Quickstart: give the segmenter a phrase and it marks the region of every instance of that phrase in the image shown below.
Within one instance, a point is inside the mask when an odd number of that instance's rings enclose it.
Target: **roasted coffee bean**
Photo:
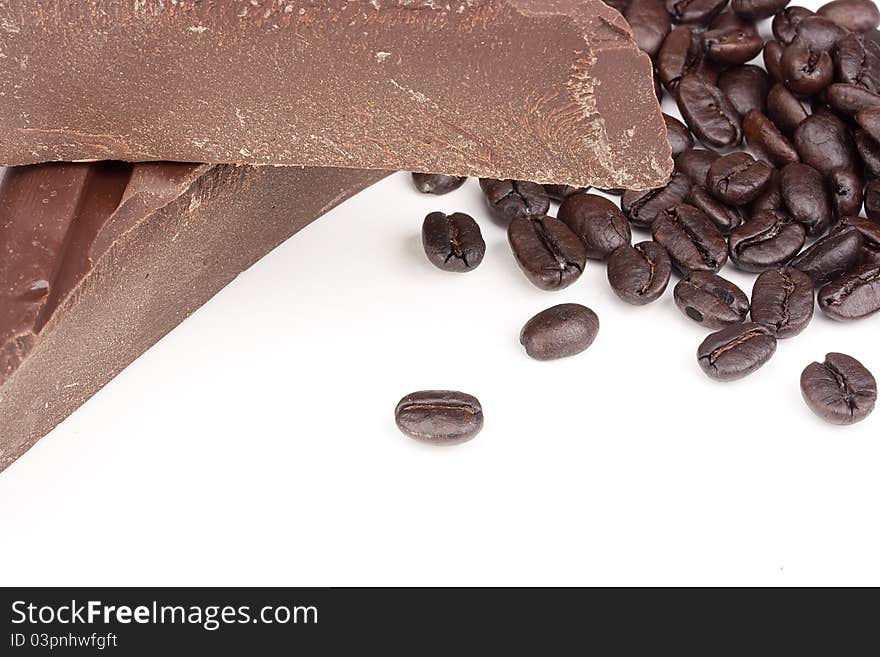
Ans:
[[[862,129],[854,130],[853,137],[857,151],[866,171],[870,177],[880,177],[880,144],[869,136]]]
[[[682,77],[686,75],[693,74],[713,82],[718,78],[718,72],[706,57],[701,35],[693,27],[683,25],[675,28],[667,35],[657,56],[657,72],[660,79],[666,89],[673,93]]]
[[[645,241],[632,246],[623,246],[614,251],[608,258],[607,267],[607,275],[611,288],[619,298],[633,305],[644,305],[652,302],[661,297],[667,288],[671,275],[672,264],[669,255],[662,246],[652,241]]]
[[[743,118],[743,132],[745,141],[758,157],[776,166],[783,166],[791,162],[799,161],[799,156],[796,149],[769,118],[758,110],[752,110]]]
[[[736,14],[746,19],[753,21],[769,18],[781,11],[787,6],[790,0],[731,0],[731,7]]]
[[[851,272],[827,284],[820,289],[818,296],[819,307],[832,319],[842,321],[860,319],[880,311],[880,265],[863,265],[856,268]]]
[[[770,85],[770,81],[766,72],[754,65],[744,65],[729,69],[720,74],[717,84],[740,115],[745,116],[749,111],[754,110],[764,111],[766,98]]]
[[[845,231],[851,228],[858,230],[861,234],[863,239],[863,247],[862,251],[861,264],[871,264],[880,265],[880,223],[872,220],[857,216],[849,216],[842,219],[835,228],[835,231]]]
[[[815,51],[830,51],[835,48],[838,43],[849,34],[847,30],[821,16],[815,15],[803,18],[797,25],[797,35],[794,41],[802,41]]]
[[[760,196],[753,201],[748,207],[748,211],[747,216],[750,217],[761,211],[767,210],[778,211],[785,211],[785,205],[782,197],[779,180],[780,176],[778,170],[774,170],[773,176],[765,189]]]
[[[570,196],[560,207],[558,217],[580,238],[586,249],[587,258],[604,260],[618,247],[631,244],[631,231],[628,221],[616,204],[603,197],[591,194],[582,193]]]
[[[483,191],[492,216],[501,223],[506,224],[515,219],[536,216],[544,216],[550,209],[550,200],[543,186],[536,183],[524,181],[486,179],[480,179],[480,185]]]
[[[718,272],[724,265],[728,258],[726,241],[721,233],[706,215],[692,205],[681,203],[659,214],[652,227],[652,235],[654,240],[666,249],[674,266],[685,275],[697,271]]]
[[[513,220],[508,228],[508,239],[517,262],[528,279],[537,287],[544,290],[557,290],[565,288],[578,279],[583,272],[587,257],[584,245],[565,223],[558,219],[546,216],[526,218],[521,217]]]
[[[817,14],[848,30],[856,32],[864,32],[877,28],[880,23],[880,12],[873,0],[834,0],[824,5],[817,10]]]
[[[659,213],[683,201],[688,195],[692,185],[688,177],[680,173],[675,173],[668,184],[662,188],[650,190],[628,190],[624,192],[621,201],[621,207],[634,226],[648,228],[652,225]]]
[[[750,155],[744,152],[734,152],[720,158],[712,164],[707,175],[707,188],[713,196],[726,203],[739,206],[747,204],[758,197],[770,182],[773,172],[773,168],[765,162],[755,159]]]
[[[755,323],[745,323],[728,327],[710,335],[699,347],[697,354],[699,365],[707,375],[719,381],[732,381],[740,379],[762,367],[775,353],[777,342],[771,331],[765,326]]]
[[[453,445],[465,442],[475,437],[483,427],[483,411],[479,401],[473,396],[458,391],[420,391],[408,395],[402,398],[395,409],[395,420],[398,427],[404,434],[414,439],[435,445]]]
[[[704,213],[715,225],[723,235],[729,235],[731,231],[740,225],[743,220],[743,212],[738,208],[727,205],[716,199],[703,187],[693,186],[686,201]]]
[[[874,409],[877,398],[877,383],[875,378],[856,358],[840,353],[828,353],[823,363],[815,362],[809,365],[802,373],[800,383],[803,398],[810,409],[825,421],[837,425],[850,425],[864,420]]]
[[[880,44],[875,41],[857,33],[851,33],[839,42],[834,56],[836,80],[840,82],[852,84],[862,87],[873,93],[880,93]]]
[[[631,0],[623,15],[629,24],[638,47],[652,57],[658,53],[664,39],[671,29],[671,17],[660,0]]]
[[[707,23],[725,7],[727,0],[665,0],[665,6],[667,11],[677,23]]]
[[[695,75],[685,75],[676,88],[676,102],[688,126],[695,135],[706,144],[718,147],[732,146],[740,143],[742,135],[739,114],[721,90],[716,86]]]
[[[475,269],[482,261],[485,254],[486,246],[479,227],[473,218],[466,214],[458,213],[447,215],[441,212],[433,212],[425,218],[422,228],[422,241],[425,252],[431,263],[443,270],[453,272],[466,272]]]
[[[596,188],[601,192],[602,192],[611,196],[622,196],[626,190],[618,188]]]
[[[820,287],[836,279],[852,270],[860,263],[862,258],[863,240],[862,234],[853,227],[847,230],[837,231],[819,240],[809,248],[791,261],[790,266],[807,274],[815,287]]]
[[[657,98],[658,102],[662,103],[664,92],[663,87],[656,68],[653,71],[652,78],[654,89],[655,97]]]
[[[708,171],[712,164],[721,156],[717,152],[701,149],[690,149],[679,155],[675,162],[675,170],[685,175],[690,180],[693,185],[705,187]]]
[[[880,221],[880,179],[875,178],[869,181],[865,187],[864,192],[864,206],[867,217],[875,221]]]
[[[858,165],[858,156],[847,126],[836,116],[830,112],[820,111],[806,118],[797,128],[794,135],[794,143],[803,162],[812,166],[825,176],[836,168],[856,169]]]
[[[801,96],[811,96],[819,93],[833,81],[834,75],[834,65],[830,54],[823,50],[817,50],[798,39],[784,48],[780,61],[780,69],[783,83],[794,93]]]
[[[855,116],[855,120],[864,131],[872,138],[876,141],[880,143],[880,108],[870,108],[859,111]]]
[[[672,151],[673,159],[686,150],[693,147],[694,143],[693,137],[685,125],[677,119],[664,113],[663,116],[667,131],[667,135]]]
[[[781,131],[788,135],[793,135],[797,128],[809,115],[801,103],[788,88],[781,84],[777,83],[769,90],[767,98],[767,113]]]
[[[582,352],[589,348],[597,336],[600,325],[597,315],[590,309],[579,304],[569,303],[554,306],[537,314],[526,323],[520,334],[520,341],[529,356],[537,360],[553,360],[573,356]]]
[[[760,211],[738,228],[731,233],[729,243],[729,253],[731,261],[739,268],[745,271],[758,272],[783,266],[799,253],[805,242],[806,234],[804,227],[799,223],[792,221],[785,213],[770,211]]]
[[[611,7],[615,9],[622,14],[626,11],[627,7],[629,6],[630,0],[603,0],[604,4]]]
[[[730,10],[725,10],[714,17],[709,24],[708,29],[723,29],[735,27],[745,27],[754,25],[753,21],[746,20]]]
[[[693,320],[711,329],[719,329],[744,322],[748,315],[750,306],[748,298],[735,284],[713,273],[703,272],[693,272],[689,277],[680,281],[673,290],[676,305],[686,315]]]
[[[880,107],[880,95],[871,92],[864,88],[853,84],[835,83],[828,86],[825,91],[825,99],[830,107],[840,114],[854,115],[863,110]]]
[[[801,21],[806,18],[815,15],[812,11],[800,6],[789,7],[778,13],[773,17],[772,26],[772,30],[773,34],[778,41],[785,45],[791,43],[798,35],[798,27]]]
[[[832,213],[828,191],[822,175],[812,167],[806,164],[797,162],[786,165],[780,172],[780,189],[785,206],[790,217],[805,226],[809,235],[819,235],[824,233],[830,225],[832,220]]]
[[[735,65],[744,64],[758,55],[764,47],[764,42],[752,24],[745,26],[735,26],[711,30],[703,34],[703,41],[708,57],[719,64],[728,65]]]
[[[836,169],[830,174],[828,179],[832,211],[834,218],[839,218],[852,215],[858,215],[862,209],[863,199],[864,181],[856,171],[845,169]]]
[[[751,314],[752,321],[765,326],[779,339],[794,337],[802,332],[809,324],[814,314],[815,300],[812,283],[809,277],[799,270],[789,267],[766,270],[758,276],[752,289]]]
[[[783,78],[781,64],[781,60],[785,45],[778,41],[772,40],[765,43],[763,51],[763,59],[767,72],[774,81],[781,82]]]
[[[412,173],[412,177],[414,184],[418,190],[423,193],[439,195],[446,194],[459,188],[466,182],[467,177],[463,177],[440,174],[420,173]]]
[[[547,195],[553,200],[561,203],[571,196],[575,194],[587,192],[590,188],[576,187],[568,185],[557,185],[545,184],[543,186]]]

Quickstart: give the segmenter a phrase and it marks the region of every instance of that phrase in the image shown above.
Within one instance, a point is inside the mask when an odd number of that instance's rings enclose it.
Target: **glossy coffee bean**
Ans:
[[[553,360],[573,356],[582,352],[589,348],[597,336],[600,324],[597,316],[592,310],[579,304],[568,303],[554,306],[537,314],[526,323],[520,334],[520,341],[529,356],[537,360]]]
[[[672,30],[666,37],[657,56],[657,73],[664,87],[673,93],[682,77],[692,74],[714,83],[718,76],[718,72],[706,56],[701,36],[695,28],[685,25],[681,25]]]
[[[753,21],[769,18],[781,11],[787,6],[790,0],[731,0],[731,7],[736,14],[746,19]]]
[[[658,52],[664,39],[671,29],[671,18],[664,5],[660,0],[631,0],[623,15],[629,24],[638,47],[653,58]]]
[[[876,141],[880,143],[880,108],[876,107],[861,110],[855,115],[855,119],[859,126],[872,138]]]
[[[764,41],[752,25],[746,26],[734,26],[710,30],[703,34],[703,42],[709,59],[721,65],[741,65],[751,60],[759,54],[764,46]]]
[[[817,10],[817,14],[850,31],[863,32],[877,28],[880,23],[880,11],[873,0],[834,0],[825,4]]]
[[[782,212],[761,211],[732,232],[729,241],[729,253],[731,261],[739,268],[745,271],[758,272],[773,268],[778,268],[788,263],[803,247],[806,237],[806,231],[802,225],[793,221]]]
[[[466,182],[467,177],[463,177],[440,174],[418,173],[412,173],[412,178],[415,186],[421,193],[440,195],[446,194],[459,188]]]
[[[863,110],[875,108],[880,108],[880,95],[871,92],[864,88],[853,84],[835,83],[828,86],[825,92],[825,98],[829,106],[839,114],[854,115]]]
[[[508,228],[508,239],[515,257],[524,274],[537,287],[544,290],[558,290],[567,287],[580,277],[584,269],[587,257],[584,245],[565,223],[558,219],[546,216],[527,218],[521,217],[513,220]]]
[[[880,44],[858,33],[850,33],[838,43],[834,56],[836,81],[857,85],[873,93],[880,93]]]
[[[799,125],[794,134],[794,143],[802,162],[812,166],[825,176],[835,168],[855,169],[858,165],[858,156],[848,128],[838,117],[829,112],[821,111],[810,116]]]
[[[646,228],[650,227],[661,212],[683,201],[689,194],[692,184],[687,176],[680,173],[675,173],[668,184],[662,188],[650,190],[628,190],[624,192],[621,201],[621,208],[630,221],[634,226]]]
[[[820,289],[818,296],[819,307],[832,319],[843,321],[859,319],[870,316],[880,310],[880,265],[863,265],[858,267],[851,272],[824,286]]]
[[[801,41],[817,52],[823,51],[827,52],[833,50],[841,40],[849,34],[847,30],[821,16],[813,15],[804,18],[797,24],[797,35],[794,41]]]
[[[745,323],[725,328],[707,337],[698,350],[697,355],[700,366],[707,375],[719,381],[732,381],[740,379],[750,374],[766,364],[775,352],[777,344],[776,339],[768,328],[756,323]]]
[[[679,23],[699,23],[706,24],[726,6],[728,0],[665,0],[665,6],[667,11],[671,16],[673,20]]]
[[[690,180],[693,185],[705,187],[708,171],[712,164],[721,156],[716,152],[703,149],[698,149],[694,148],[686,151],[679,155],[675,162],[675,170],[685,175]]]
[[[799,155],[792,144],[766,115],[757,110],[752,110],[743,118],[743,132],[746,144],[753,150],[758,157],[776,166],[781,166],[799,160]]]
[[[815,49],[798,39],[784,48],[780,61],[780,70],[782,77],[782,82],[794,93],[802,97],[811,96],[817,94],[830,84],[834,78],[834,65],[831,56],[827,51]]]
[[[863,130],[859,129],[853,132],[853,138],[857,151],[866,171],[870,177],[880,177],[880,144],[870,137]]]
[[[765,108],[766,97],[770,86],[770,80],[766,72],[759,67],[752,65],[744,65],[731,68],[720,74],[717,84],[740,115],[745,116],[750,110],[757,110],[763,112]]]
[[[676,305],[688,317],[698,323],[711,329],[719,329],[744,322],[748,315],[750,306],[748,297],[733,283],[713,273],[703,272],[693,272],[689,277],[680,281],[675,287],[673,292]]]
[[[662,212],[652,226],[653,240],[665,248],[674,266],[684,274],[699,271],[718,272],[728,260],[727,245],[723,236],[709,218],[695,207],[685,203],[681,203]]]
[[[739,114],[721,90],[716,86],[695,75],[687,75],[681,79],[676,89],[676,101],[688,127],[703,142],[712,146],[721,147],[737,145],[741,140],[742,132]]]
[[[770,182],[774,169],[764,161],[756,160],[750,155],[744,152],[735,152],[724,156],[715,161],[710,168],[707,175],[707,188],[711,194],[723,202],[732,205],[741,206],[749,203],[758,197]]]
[[[694,139],[687,127],[682,122],[675,118],[664,113],[663,116],[667,131],[667,135],[672,151],[673,158],[675,158],[683,152],[693,147],[694,143]]]
[[[806,110],[796,96],[782,84],[778,83],[771,87],[767,97],[767,115],[781,131],[788,135],[793,135],[799,125],[809,116]]]
[[[786,165],[780,172],[780,189],[787,212],[792,219],[804,225],[809,235],[818,235],[824,233],[830,225],[832,220],[832,213],[827,186],[821,174],[812,167],[806,164],[797,162]]]
[[[543,186],[546,193],[551,199],[560,203],[564,202],[569,197],[575,194],[587,192],[590,188],[576,187],[568,185],[561,185],[545,184]]]
[[[543,186],[536,183],[524,181],[485,179],[480,179],[480,184],[493,218],[505,225],[514,219],[545,215],[550,210],[550,200]]]
[[[802,394],[807,406],[823,420],[836,425],[850,425],[864,420],[874,410],[877,398],[877,383],[875,377],[856,359],[844,354],[836,353],[828,353],[823,363],[815,362],[809,365],[802,373],[800,383]]]
[[[776,13],[772,22],[772,30],[773,34],[778,41],[785,45],[791,43],[798,35],[798,30],[800,22],[806,18],[814,15],[814,12],[801,6],[793,6]]]
[[[479,226],[470,215],[459,213],[448,215],[441,212],[433,212],[425,218],[422,228],[422,241],[425,252],[431,263],[443,270],[453,272],[465,272],[473,270],[482,262],[486,248]]]
[[[828,183],[833,217],[838,218],[860,214],[863,203],[863,193],[865,184],[861,177],[856,171],[845,169],[836,169],[829,174]]]
[[[558,218],[565,223],[584,244],[588,258],[604,260],[615,250],[621,246],[630,244],[632,235],[628,220],[616,204],[603,197],[591,194],[582,193],[570,196],[560,207]]]
[[[693,186],[686,202],[703,212],[713,223],[723,235],[729,235],[731,231],[743,223],[743,213],[739,208],[725,204],[712,196],[704,187]]]
[[[859,231],[862,236],[863,244],[862,255],[860,264],[876,264],[880,265],[880,222],[875,221],[857,216],[849,216],[842,219],[835,228],[835,232],[848,230],[852,228]]]
[[[771,79],[778,83],[782,81],[783,75],[781,65],[781,58],[786,46],[777,40],[772,40],[765,43],[763,51],[763,59],[766,70]]]
[[[786,210],[782,195],[779,181],[780,179],[779,170],[774,170],[773,176],[765,189],[760,196],[755,199],[748,207],[748,211],[747,216],[751,217],[761,211],[768,210],[785,212]]]
[[[808,276],[799,270],[789,267],[765,270],[757,278],[752,289],[751,312],[752,321],[765,326],[779,339],[794,337],[802,332],[808,326],[814,315],[815,299],[812,282]]]
[[[633,305],[643,305],[653,302],[662,296],[668,285],[671,275],[672,264],[669,255],[662,246],[651,240],[631,246],[620,247],[609,256],[607,264],[607,275],[611,288],[619,298]]]
[[[880,179],[875,178],[867,182],[864,191],[864,207],[867,217],[875,221],[880,221]]]
[[[863,242],[862,234],[853,227],[847,230],[837,231],[819,240],[790,262],[790,266],[807,274],[815,287],[820,287],[844,275],[860,264],[862,258]]]
[[[473,396],[458,391],[420,391],[408,395],[402,398],[395,409],[395,420],[398,427],[404,434],[417,440],[435,445],[453,445],[465,442],[475,437],[483,427],[483,411],[479,401]]]

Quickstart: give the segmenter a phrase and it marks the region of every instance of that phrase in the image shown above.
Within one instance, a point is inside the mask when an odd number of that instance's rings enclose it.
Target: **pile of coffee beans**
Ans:
[[[618,297],[631,304],[644,305],[663,297],[675,273],[674,300],[685,316],[713,331],[697,349],[697,364],[714,380],[729,381],[745,377],[770,361],[780,341],[804,332],[816,308],[838,322],[857,320],[880,313],[880,30],[880,12],[873,0],[833,0],[815,12],[777,0],[635,0],[605,0],[629,21],[638,46],[653,59],[657,99],[671,95],[685,122],[664,114],[676,168],[667,186],[651,190],[600,190],[620,197],[620,206],[586,189],[508,180],[479,180],[491,218],[506,227],[514,258],[529,281],[542,290],[560,290],[577,280],[589,260],[605,261],[609,284]],[[878,398],[875,378],[856,360],[843,354],[828,354],[824,363],[812,363],[803,373],[800,384],[806,404],[824,420],[848,425],[866,418]],[[529,355],[540,360],[570,356],[589,348],[599,328],[598,317],[584,306],[565,304],[541,312],[524,326],[520,339]],[[423,241],[429,260],[445,270],[463,272],[478,266],[486,250],[477,223],[468,215],[433,213],[424,221]],[[462,186],[462,177],[414,173],[416,188],[427,193],[444,194]],[[750,296],[719,274],[726,265],[758,275]],[[474,423],[446,410],[438,416],[456,416],[454,436],[472,437]],[[772,39],[764,41],[755,22],[771,18]],[[650,231],[651,240],[633,243],[633,229]],[[418,393],[455,401],[460,393]],[[443,429],[434,440],[423,430],[420,438],[447,444]],[[557,217],[548,216],[552,201],[561,202]],[[749,62],[761,56],[764,68]]]

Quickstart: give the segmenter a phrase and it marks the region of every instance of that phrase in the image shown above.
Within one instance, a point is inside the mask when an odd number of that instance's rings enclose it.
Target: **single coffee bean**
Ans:
[[[733,146],[741,143],[742,131],[739,114],[721,90],[716,86],[699,77],[692,75],[685,75],[676,87],[676,102],[689,128],[701,141],[709,145],[718,147]]]
[[[837,231],[819,240],[793,260],[789,265],[808,275],[815,287],[821,287],[854,269],[861,262],[863,245],[863,238],[861,233],[853,227],[843,231]]]
[[[777,342],[768,327],[755,323],[746,323],[728,327],[710,335],[700,346],[697,353],[699,365],[707,375],[719,381],[732,381],[740,379],[762,367],[775,353]]]
[[[867,183],[864,190],[864,206],[867,217],[875,221],[880,221],[880,179],[874,178]]]
[[[850,31],[863,32],[877,28],[880,23],[880,11],[872,0],[834,0],[825,4],[817,10],[817,14]]]
[[[720,158],[711,165],[707,175],[707,189],[717,198],[725,203],[739,206],[747,204],[759,196],[771,181],[773,168],[765,162],[755,159],[750,155],[744,152],[734,152]]]
[[[797,24],[797,35],[794,41],[802,41],[815,51],[832,51],[839,42],[850,33],[844,28],[821,16],[813,15],[804,18]]]
[[[643,305],[653,302],[662,296],[668,285],[671,275],[672,263],[665,248],[653,241],[645,241],[632,246],[623,246],[614,251],[608,258],[607,267],[607,275],[611,288],[619,298],[633,305]]]
[[[788,4],[790,0],[731,0],[731,7],[734,12],[741,17],[752,21],[756,21],[768,18],[783,10]]]
[[[537,314],[526,323],[520,334],[520,341],[529,356],[537,360],[550,360],[573,356],[586,350],[594,342],[600,326],[598,317],[592,310],[579,304],[568,303],[554,306]]]
[[[853,132],[853,138],[858,153],[868,175],[873,178],[880,177],[880,144],[865,133],[865,131],[858,129]]]
[[[631,0],[623,15],[629,24],[638,47],[653,58],[658,52],[664,39],[671,29],[671,17],[660,0]]]
[[[751,65],[744,65],[729,69],[720,74],[717,84],[740,115],[745,116],[749,111],[756,110],[763,112],[765,108],[766,97],[770,86],[770,81],[766,72],[757,66]]]
[[[829,106],[840,114],[854,115],[863,110],[875,108],[880,108],[880,95],[871,92],[864,88],[857,85],[844,83],[835,83],[828,86],[825,91],[825,98]]]
[[[859,111],[855,116],[855,120],[864,131],[872,138],[876,141],[880,142],[880,108],[875,107]]]
[[[783,81],[783,75],[781,65],[781,58],[786,46],[777,40],[772,40],[765,43],[763,51],[763,60],[767,71],[770,77],[777,83]]]
[[[577,187],[566,185],[559,185],[545,184],[543,186],[549,198],[560,203],[564,202],[569,197],[575,194],[587,192],[590,188]]]
[[[851,272],[827,284],[819,290],[818,299],[819,307],[832,319],[843,321],[860,319],[880,311],[880,265],[863,265],[856,268]]]
[[[486,246],[479,227],[473,218],[466,214],[458,213],[447,215],[441,212],[433,212],[425,218],[422,228],[422,241],[425,252],[431,263],[443,270],[453,272],[466,272],[475,269],[482,261],[485,254]]]
[[[835,218],[859,214],[863,204],[863,192],[865,185],[861,177],[856,171],[847,169],[835,169],[830,174],[828,179],[832,211]]]
[[[603,197],[592,194],[581,193],[570,196],[560,207],[558,218],[566,224],[582,241],[586,249],[587,258],[604,260],[615,250],[621,246],[630,244],[632,235],[628,221],[616,204]]]
[[[668,139],[670,143],[673,159],[686,150],[692,148],[694,144],[694,139],[690,132],[684,124],[677,119],[664,113],[663,116],[666,126]]]
[[[834,55],[836,80],[839,82],[857,85],[873,93],[880,93],[880,44],[875,41],[857,33],[851,33],[842,39],[838,44]]]
[[[480,179],[480,185],[483,191],[492,216],[501,223],[506,224],[515,219],[536,216],[544,216],[550,209],[550,200],[543,186],[536,183],[524,181],[485,179]]]
[[[752,290],[751,313],[752,321],[765,326],[779,339],[794,337],[802,332],[809,324],[814,314],[815,303],[812,282],[808,276],[799,270],[789,267],[766,270],[757,277]]]
[[[527,218],[521,217],[513,220],[508,229],[508,239],[517,262],[528,279],[537,287],[544,290],[557,290],[565,288],[579,278],[584,269],[587,257],[584,245],[565,223],[558,219],[547,216]]]
[[[692,74],[714,83],[718,76],[718,72],[706,56],[701,36],[696,29],[685,25],[674,28],[665,38],[657,57],[657,73],[664,87],[673,94],[682,77]]]
[[[784,201],[782,197],[780,185],[780,176],[778,170],[775,170],[770,182],[760,196],[755,199],[748,207],[748,211],[747,216],[751,217],[761,211],[767,210],[776,211],[786,211]]]
[[[791,143],[767,116],[757,110],[750,110],[743,119],[743,132],[746,143],[756,154],[760,158],[776,166],[783,166],[788,163],[798,161],[799,157],[797,151]]]
[[[699,272],[692,272],[689,277],[680,281],[673,290],[676,305],[689,318],[711,329],[719,329],[744,322],[748,315],[750,306],[748,297],[733,283],[713,273]]]
[[[804,42],[798,39],[784,48],[780,61],[780,68],[783,83],[794,93],[801,96],[811,96],[820,92],[832,82],[834,77],[834,65],[830,54],[823,50],[815,50]]]
[[[780,172],[780,187],[783,199],[787,210],[792,219],[804,225],[809,235],[816,235],[823,234],[831,224],[832,213],[828,191],[822,175],[815,169],[807,164],[797,162],[786,165]]]
[[[421,193],[440,195],[446,194],[459,188],[466,182],[467,177],[454,176],[441,174],[419,173],[412,173],[412,178],[415,186]]]
[[[703,34],[703,41],[708,57],[712,60],[723,65],[739,65],[744,64],[752,59],[760,53],[764,46],[764,42],[753,25],[745,25],[714,29]]]
[[[788,88],[781,84],[777,83],[769,90],[767,98],[767,109],[768,115],[782,132],[788,135],[793,135],[798,127],[809,115],[801,103]]]
[[[798,35],[799,24],[806,18],[815,15],[812,11],[803,7],[797,6],[793,6],[776,13],[772,22],[772,30],[773,34],[778,41],[785,45],[791,43]]]
[[[862,255],[860,264],[869,264],[880,265],[880,223],[872,220],[857,216],[847,216],[840,221],[835,228],[835,232],[848,230],[852,228],[859,231],[862,236],[863,244]]]
[[[709,169],[714,162],[721,156],[716,152],[707,150],[694,148],[686,151],[679,155],[675,162],[675,171],[684,174],[690,181],[695,186],[705,187]]]
[[[666,249],[674,266],[685,275],[697,271],[717,272],[724,266],[728,257],[726,240],[708,217],[695,207],[685,203],[681,203],[662,212],[652,226],[652,235],[654,240]]]
[[[699,23],[706,24],[726,6],[728,0],[665,0],[665,5],[667,12],[671,15],[673,20],[679,23]]]
[[[395,409],[395,421],[400,430],[409,437],[435,445],[453,445],[465,442],[475,437],[483,427],[483,411],[479,401],[473,396],[458,391],[421,391],[409,394],[402,398]]]
[[[783,266],[799,253],[805,242],[806,234],[804,227],[799,223],[792,221],[785,213],[769,211],[760,211],[730,234],[729,253],[731,261],[739,268],[745,271],[758,272]]]
[[[717,200],[704,187],[693,186],[686,202],[700,210],[708,217],[723,235],[729,235],[732,230],[742,224],[743,214],[739,208],[725,204]]]
[[[825,421],[837,425],[850,425],[864,420],[874,409],[877,398],[877,383],[875,378],[856,358],[840,353],[828,353],[823,363],[815,362],[809,365],[802,373],[800,383],[803,398],[810,409]]]
[[[675,173],[668,184],[663,188],[648,190],[628,190],[624,192],[621,201],[622,210],[633,224],[638,227],[649,228],[661,212],[683,201],[689,194],[692,183],[688,177],[680,173]]]

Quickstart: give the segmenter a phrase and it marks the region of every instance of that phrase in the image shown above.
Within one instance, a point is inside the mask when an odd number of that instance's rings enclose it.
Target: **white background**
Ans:
[[[801,337],[781,342],[772,362],[741,383],[711,382],[696,365],[695,350],[707,332],[677,311],[670,292],[650,307],[630,307],[612,295],[601,264],[592,260],[580,281],[560,293],[539,292],[516,269],[502,228],[489,220],[476,180],[446,197],[420,196],[400,173],[343,205],[262,260],[145,355],[0,476],[0,585],[391,585],[880,584],[880,412],[853,428],[830,427],[811,414],[801,399],[798,382],[803,367],[832,350],[848,352],[880,375],[879,316],[843,326],[818,316]],[[399,434],[392,413],[401,395],[423,388],[458,388],[482,399],[486,429],[473,442],[454,448],[429,448]],[[599,313],[601,334],[587,353],[564,361],[541,363],[528,360],[518,342],[519,328],[536,312],[562,301],[584,303]],[[470,274],[449,274],[430,266],[420,247],[420,220],[433,210],[469,212],[480,222],[489,249],[482,265]],[[728,267],[724,274],[750,292],[753,278]]]

